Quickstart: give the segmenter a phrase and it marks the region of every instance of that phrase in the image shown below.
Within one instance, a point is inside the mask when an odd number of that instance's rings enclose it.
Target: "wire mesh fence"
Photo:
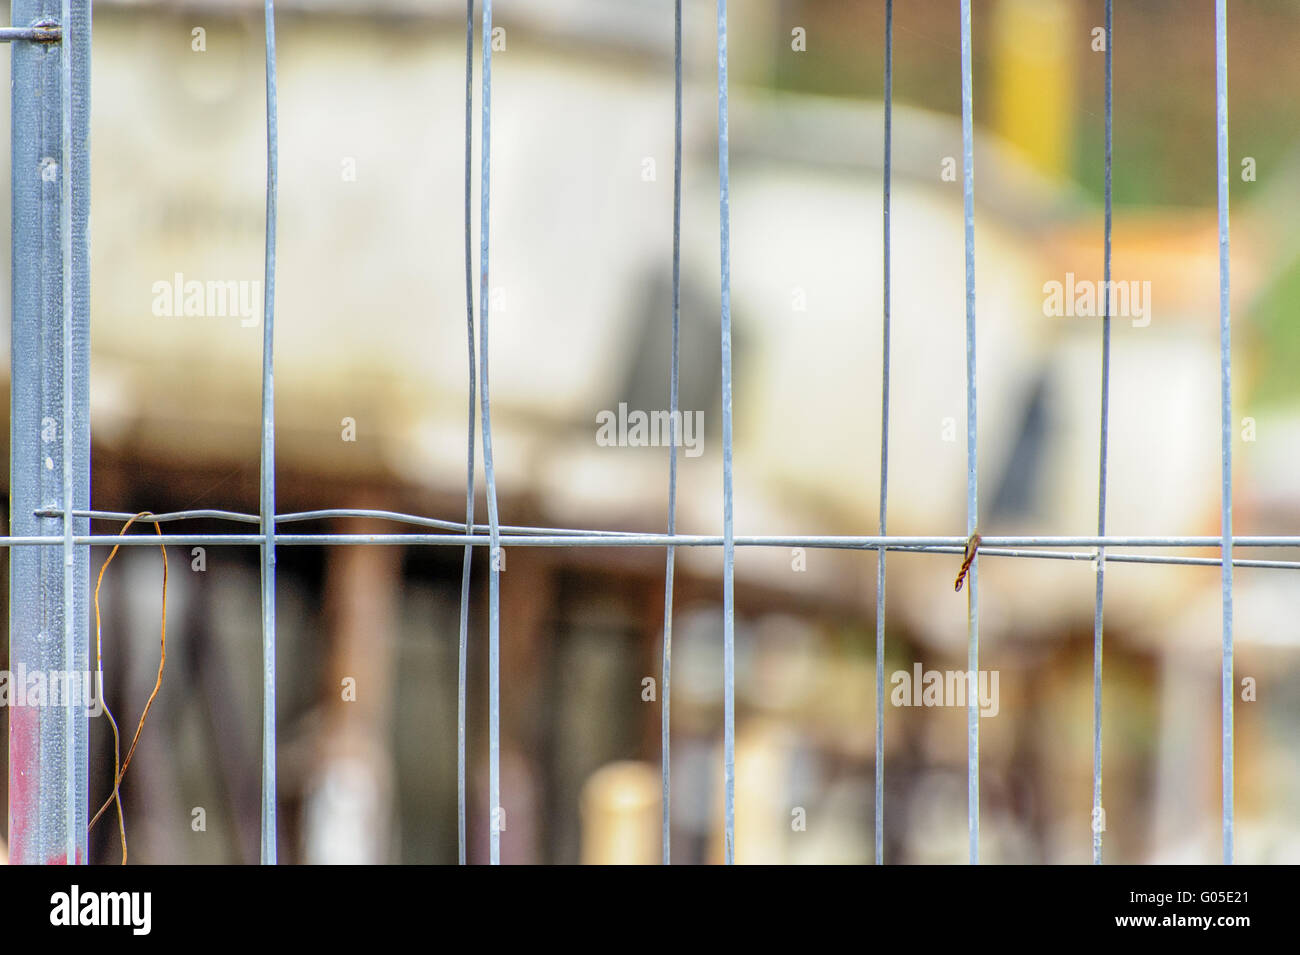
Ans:
[[[1229,291],[1226,0],[1215,3],[1221,405],[1221,533],[1216,536],[1120,536],[1108,533],[1106,517],[1111,339],[1110,298],[1104,297],[1096,536],[982,535],[979,502],[974,134],[971,0],[960,0],[963,227],[965,282],[966,527],[961,535],[911,536],[888,533],[891,310],[890,205],[893,97],[893,1],[885,1],[881,419],[879,518],[876,535],[760,535],[735,533],[734,505],[727,1],[717,0],[716,90],[722,423],[722,534],[680,534],[677,525],[683,133],[682,0],[674,0],[674,156],[670,409],[667,528],[663,534],[502,524],[498,512],[489,367],[493,5],[466,1],[464,217],[466,336],[468,367],[466,507],[464,522],[393,511],[351,508],[276,513],[275,330],[278,169],[275,4],[265,1],[266,137],[266,219],[258,513],[205,509],[140,515],[90,509],[88,171],[90,0],[16,0],[13,26],[0,35],[14,44],[14,245],[11,512],[11,664],[80,672],[88,668],[89,548],[98,545],[209,545],[259,548],[262,628],[261,861],[277,862],[276,552],[283,547],[404,545],[462,547],[458,656],[457,744],[459,860],[467,862],[467,728],[470,568],[474,548],[488,548],[488,804],[491,863],[501,862],[501,571],[509,547],[663,549],[665,560],[661,685],[662,859],[671,862],[671,695],[674,577],[677,548],[718,548],[722,555],[723,761],[724,860],[736,863],[735,845],[735,556],[737,547],[794,547],[870,551],[876,553],[874,861],[885,860],[884,674],[888,551],[962,557],[957,589],[967,588],[967,673],[979,673],[979,573],[981,557],[1086,561],[1094,564],[1092,860],[1102,862],[1102,676],[1105,573],[1107,562],[1221,567],[1222,631],[1222,830],[1224,862],[1233,862],[1233,567],[1297,569],[1300,561],[1234,557],[1234,548],[1299,547],[1300,536],[1232,536],[1231,373]],[[86,861],[88,728],[85,710],[66,706],[53,718],[10,726],[11,855],[19,862]],[[967,818],[969,862],[980,862],[980,702],[973,693],[967,701]],[[1112,211],[1112,0],[1105,0],[1105,152],[1104,289],[1111,285]],[[161,526],[199,519],[246,525],[248,533],[91,534],[90,520],[124,523],[134,519]],[[294,533],[292,525],[350,517],[378,518],[408,529],[391,533]],[[486,479],[488,522],[475,523],[476,436]],[[477,299],[473,257],[472,198],[477,183],[479,202]],[[474,107],[475,25],[481,39],[478,113]],[[1173,553],[1193,548],[1219,548],[1218,559]],[[473,156],[475,125],[481,159],[475,184]],[[1138,547],[1166,553],[1125,553]]]

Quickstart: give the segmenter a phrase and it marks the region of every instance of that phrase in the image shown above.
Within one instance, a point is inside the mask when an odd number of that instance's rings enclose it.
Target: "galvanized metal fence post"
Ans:
[[[16,863],[85,863],[87,844],[88,709],[83,691],[88,672],[89,547],[74,547],[73,536],[90,532],[87,518],[71,519],[71,511],[89,509],[89,362],[88,183],[90,0],[13,0],[12,21],[14,28],[59,24],[40,39],[15,37],[12,53],[12,212],[11,535],[61,537],[61,547],[14,547],[10,560],[10,667],[18,680],[38,674],[46,686],[45,700],[27,699],[10,707],[8,850]],[[60,514],[36,517],[37,510],[52,508]]]

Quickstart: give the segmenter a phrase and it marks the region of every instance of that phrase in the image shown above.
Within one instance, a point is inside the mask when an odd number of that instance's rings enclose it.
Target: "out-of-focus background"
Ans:
[[[278,5],[281,206],[276,331],[278,510],[355,506],[463,517],[467,387],[463,245],[464,5],[450,0],[296,0]],[[598,444],[597,413],[667,408],[672,234],[672,0],[496,0],[493,104],[491,319],[495,465],[503,523],[662,531],[667,517],[667,449]],[[253,2],[97,2],[93,90],[92,505],[105,510],[257,509],[265,145],[261,6]],[[879,480],[883,0],[747,0],[730,11],[736,533],[874,534]],[[1091,534],[1096,520],[1100,320],[1045,314],[1045,283],[1102,278],[1102,3],[1098,0],[986,0],[973,11],[982,532]],[[455,862],[457,626],[461,549],[453,547],[284,547],[279,550],[280,859],[309,862]],[[1150,288],[1147,313],[1114,320],[1108,529],[1115,534],[1218,534],[1219,400],[1212,3],[1156,0],[1115,9],[1114,278]],[[514,549],[502,577],[502,857],[505,862],[656,861],[659,856],[659,694],[665,559],[660,549]],[[743,548],[737,554],[737,861],[870,862],[873,856],[875,554]],[[895,9],[891,534],[965,533],[964,323],[958,10],[953,0],[910,0]],[[1300,522],[1300,319],[1300,8],[1283,0],[1232,4],[1229,31],[1236,534],[1295,533]],[[255,862],[258,848],[259,606],[256,550],[213,546],[198,554],[171,548],[167,676],[123,789],[133,862]],[[1219,857],[1219,570],[1111,564],[1106,577],[1105,738],[1106,860],[1212,862]],[[999,674],[998,712],[981,721],[982,856],[986,862],[1087,862],[1091,843],[1093,571],[1088,562],[988,558],[981,562],[981,666]],[[1236,571],[1237,680],[1253,680],[1253,698],[1236,704],[1238,860],[1300,862],[1300,578],[1285,570]],[[686,0],[681,407],[703,415],[701,455],[680,457],[679,531],[721,532],[714,4]],[[721,858],[721,553],[686,548],[677,555],[673,698],[673,860],[703,863]],[[885,702],[885,859],[896,864],[965,861],[965,709]],[[951,591],[958,557],[890,555],[886,672],[964,668],[967,599]],[[128,548],[115,561],[102,591],[108,700],[123,727],[133,727],[155,678],[160,587],[157,550]],[[474,563],[469,716],[471,862],[487,857],[485,552]],[[165,315],[172,290],[194,281],[251,290],[252,313]],[[92,729],[92,802],[111,788],[111,737],[100,719]],[[111,818],[92,832],[92,862],[117,859]],[[360,519],[317,529],[398,529]]]

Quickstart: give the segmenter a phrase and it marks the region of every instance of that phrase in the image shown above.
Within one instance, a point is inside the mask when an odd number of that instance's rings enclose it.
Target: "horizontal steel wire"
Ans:
[[[506,543],[548,546],[605,546],[619,543],[634,546],[662,546],[670,543],[686,546],[721,546],[721,535],[691,535],[628,531],[500,525]],[[808,546],[824,548],[913,550],[943,548],[961,554],[968,542],[965,536],[849,535],[737,535],[736,542],[748,546]],[[996,555],[995,548],[1078,546],[1130,547],[1219,548],[1223,540],[1219,536],[1154,535],[1103,536],[981,536],[980,555]],[[464,532],[464,523],[393,511],[362,509],[327,509],[276,515],[275,524],[348,517],[371,518]],[[221,510],[190,510],[155,514],[137,519],[140,524],[192,519],[218,519],[259,524],[260,516]],[[327,543],[334,539],[396,538],[398,542],[432,538],[432,543],[467,544],[465,536],[348,534],[276,535],[277,542],[307,538]],[[1300,535],[1255,535],[1233,537],[1232,544],[1238,547],[1300,547]],[[196,535],[168,535],[164,540],[230,538],[232,543],[261,543],[261,535],[200,534]],[[73,510],[73,517],[125,521],[137,516],[128,512]],[[62,542],[63,537],[0,537],[0,545]],[[78,543],[102,544],[123,542],[123,538],[106,535],[76,538]],[[514,538],[527,535],[575,538],[571,541],[521,541]],[[63,512],[57,507],[35,511],[38,517],[61,517]],[[473,524],[474,531],[488,534],[488,524]],[[1095,559],[1096,554],[1079,554],[1077,559]],[[1043,556],[1039,554],[999,554],[1003,556]],[[467,541],[474,544],[486,543],[487,537]],[[157,544],[156,535],[146,542]]]
[[[0,42],[11,42],[26,41],[42,43],[55,43],[61,41],[62,35],[61,25],[52,22],[36,24],[26,27],[0,27]]]
[[[342,508],[289,513],[275,516],[275,524],[283,524],[339,518],[370,518],[463,532],[466,527],[465,523],[385,510]],[[146,524],[193,519],[213,519],[255,524],[260,524],[261,518],[257,515],[221,510],[186,510],[139,517],[126,512],[104,511],[73,511],[74,517],[87,517],[91,519],[123,522],[136,518],[137,523]],[[620,536],[627,532],[617,531],[501,525],[501,531],[516,534],[541,534],[551,536],[574,535],[597,536]],[[62,510],[58,508],[47,508],[34,512],[37,517],[62,517]],[[489,532],[489,524],[473,524],[473,531]]]
[[[1019,557],[1092,561],[1098,558],[1096,552],[1037,550],[1050,547],[1129,547],[1220,548],[1219,537],[1106,537],[983,537],[978,553],[984,556]],[[967,546],[965,537],[768,535],[736,535],[733,542],[740,547],[803,547],[838,550],[891,550],[924,553],[962,554]],[[532,547],[721,547],[724,539],[719,535],[655,534],[608,531],[593,533],[569,530],[558,534],[532,533],[503,533],[499,539],[500,546]],[[407,533],[395,534],[321,533],[317,534],[275,534],[275,544],[288,546],[339,545],[491,546],[490,535],[454,533],[438,534]],[[74,544],[97,546],[128,545],[180,545],[245,546],[262,544],[262,534],[169,534],[149,536],[76,535]],[[1219,566],[1220,558],[1106,554],[1106,562]],[[1254,536],[1234,538],[1233,547],[1300,547],[1300,536]],[[63,536],[38,536],[0,537],[0,547],[63,545]],[[1300,570],[1300,561],[1233,559],[1233,566]]]

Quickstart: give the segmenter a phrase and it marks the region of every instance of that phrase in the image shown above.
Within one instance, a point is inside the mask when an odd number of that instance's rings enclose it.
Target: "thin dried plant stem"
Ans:
[[[166,623],[168,564],[165,545],[159,544],[163,559],[163,574],[160,634],[160,658],[155,685],[146,703],[124,760],[120,758],[120,737],[118,725],[105,700],[103,706],[112,727],[114,739],[114,774],[113,791],[89,823],[88,829],[93,827],[110,805],[116,804],[122,852],[122,865],[127,863],[127,848],[124,819],[120,793],[120,786],[137,746],[148,714],[161,688],[166,656]],[[100,569],[94,592],[94,598],[97,664],[100,678],[101,696],[103,692],[102,632],[99,595],[106,570],[122,545],[116,544]],[[154,516],[146,510],[135,515],[123,525],[118,536],[123,536],[133,523],[142,518]],[[157,534],[162,537],[160,523],[156,521],[152,524]]]

